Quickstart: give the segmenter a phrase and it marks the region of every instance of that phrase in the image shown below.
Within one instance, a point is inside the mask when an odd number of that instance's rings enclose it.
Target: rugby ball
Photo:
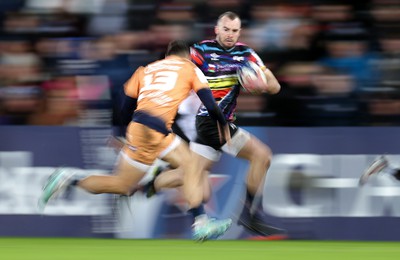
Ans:
[[[255,63],[251,61],[247,61],[247,62],[237,69],[237,74],[238,80],[242,88],[247,92],[254,94],[265,92],[267,87],[267,80],[265,75],[261,68]]]

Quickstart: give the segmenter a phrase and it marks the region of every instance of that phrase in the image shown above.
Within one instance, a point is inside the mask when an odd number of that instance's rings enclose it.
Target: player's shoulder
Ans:
[[[188,73],[189,72],[188,69],[192,69],[197,67],[191,60],[183,57],[174,57],[174,58],[169,60],[170,64],[171,65],[177,67],[175,68],[181,67],[179,68],[184,68],[186,72],[184,73]],[[171,66],[170,67],[171,69]]]
[[[198,71],[198,68],[196,64],[190,60],[189,59],[185,59],[185,63],[186,73],[194,73],[197,69]]]
[[[251,48],[249,45],[243,42],[238,41],[235,45],[235,46],[245,48]]]
[[[137,67],[133,74],[133,76],[136,76],[144,72],[145,67],[144,66],[141,66]]]
[[[189,59],[185,58],[181,58],[180,61],[186,66],[192,67],[196,67],[196,65]]]
[[[195,45],[204,45],[215,44],[216,42],[216,40],[214,39],[205,39],[207,40],[203,40],[196,43],[193,44]]]
[[[209,40],[204,40],[197,42],[192,45],[192,48],[199,50],[206,50],[211,47],[215,47],[217,46],[217,42],[214,38],[214,40],[207,39]]]
[[[238,50],[253,52],[254,51],[250,46],[245,43],[241,42],[237,42],[235,45],[235,49]]]

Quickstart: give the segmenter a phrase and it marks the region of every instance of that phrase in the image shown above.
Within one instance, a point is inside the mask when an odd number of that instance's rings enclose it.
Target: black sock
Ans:
[[[77,186],[80,180],[79,179],[75,179],[70,182],[70,186]]]
[[[252,209],[257,210],[261,208],[262,208],[262,196],[258,195],[259,194],[254,195],[252,194],[247,190],[246,189],[246,193],[245,206],[248,208],[254,208]]]
[[[71,179],[69,183],[69,186],[78,186],[80,181],[88,176],[82,173],[78,172],[74,174]]]
[[[195,208],[192,208],[187,211],[193,216],[193,220],[194,219],[199,216],[205,214],[205,210],[203,204],[201,204],[201,205]]]
[[[252,194],[247,190],[246,191],[246,197],[245,201],[246,205],[251,206],[253,204],[254,198],[255,196]]]
[[[394,173],[393,174],[393,175],[396,179],[400,181],[400,167],[399,169],[395,169]]]

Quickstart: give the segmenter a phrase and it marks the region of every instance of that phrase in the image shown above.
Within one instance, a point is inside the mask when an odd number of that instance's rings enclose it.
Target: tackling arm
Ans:
[[[224,126],[228,123],[227,122],[222,112],[216,103],[209,88],[203,88],[198,91],[197,90],[197,94],[204,105],[207,109],[210,116],[212,118],[216,120],[223,126]]]
[[[135,108],[136,110],[137,103],[137,99],[125,95],[120,108],[120,120],[122,125],[128,125],[132,119]]]
[[[198,89],[197,94],[204,105],[207,109],[209,113],[210,117],[218,121],[218,130],[220,134],[220,141],[222,144],[224,140],[226,141],[228,145],[230,145],[231,139],[229,127],[224,115],[221,110],[216,103],[209,88],[203,88],[199,90]]]

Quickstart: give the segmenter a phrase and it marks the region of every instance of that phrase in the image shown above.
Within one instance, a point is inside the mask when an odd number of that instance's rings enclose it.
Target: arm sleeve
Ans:
[[[119,116],[120,124],[124,125],[124,126],[128,125],[132,118],[135,108],[136,110],[137,103],[137,99],[139,94],[140,80],[141,74],[143,70],[143,67],[139,67],[133,74],[130,78],[124,85],[124,95],[123,95],[121,104],[119,108]]]
[[[203,104],[207,109],[209,113],[210,117],[211,117],[216,120],[223,125],[226,125],[227,122],[221,110],[216,103],[209,88],[203,88],[201,89],[200,89],[196,92]]]
[[[120,108],[119,115],[120,119],[120,123],[125,126],[129,124],[132,119],[134,111],[136,108],[137,103],[137,99],[135,98],[130,97],[126,95],[125,94]]]

